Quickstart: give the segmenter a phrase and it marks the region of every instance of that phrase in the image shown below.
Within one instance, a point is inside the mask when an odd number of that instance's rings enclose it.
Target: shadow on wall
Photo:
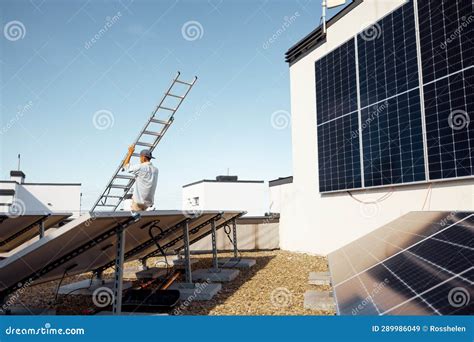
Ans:
[[[51,209],[44,205],[44,203],[40,201],[30,192],[22,186],[17,186],[16,191],[15,197],[14,201],[16,201],[24,207],[24,213],[33,212],[39,212],[50,213]]]

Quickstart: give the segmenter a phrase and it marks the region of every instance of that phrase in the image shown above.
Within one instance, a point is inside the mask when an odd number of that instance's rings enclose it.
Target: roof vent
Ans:
[[[236,182],[238,180],[238,176],[220,175],[216,177],[216,181],[221,182]]]
[[[10,172],[10,178],[12,181],[16,181],[18,183],[23,184],[25,179],[25,174],[21,171],[17,170],[13,170],[11,171]]]

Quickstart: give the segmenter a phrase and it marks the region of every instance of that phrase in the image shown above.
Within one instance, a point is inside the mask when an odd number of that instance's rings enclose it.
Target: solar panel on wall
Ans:
[[[357,188],[361,186],[361,174],[358,132],[357,91],[356,78],[355,47],[354,40],[352,39],[316,62],[316,95],[318,99],[317,103],[318,147],[318,157],[320,181],[320,191],[331,191],[345,189]]]
[[[454,1],[422,0],[417,2],[410,1],[399,7],[356,36],[357,48],[350,40],[315,62],[318,158],[320,192],[325,192],[468,177],[474,176],[474,128],[472,115],[474,107],[474,70],[473,66],[474,50],[472,3],[468,0]],[[419,46],[417,42],[417,20],[419,24]],[[420,78],[424,84],[420,88]]]
[[[420,26],[420,41],[426,125],[429,175],[432,180],[464,177],[474,175],[474,125],[472,116],[474,112],[474,70],[473,66],[474,50],[474,37],[472,29],[474,22],[474,16],[472,10],[472,2],[468,0],[454,1],[429,1],[425,0],[418,3],[418,11]]]

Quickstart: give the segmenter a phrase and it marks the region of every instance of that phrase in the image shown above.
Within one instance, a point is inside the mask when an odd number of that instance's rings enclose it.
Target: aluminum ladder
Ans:
[[[186,82],[179,79],[181,73],[178,72],[156,108],[152,113],[145,125],[134,142],[135,147],[142,147],[153,151],[159,143],[172,123],[176,112],[194,85],[197,80],[195,76],[192,82]],[[90,212],[105,210],[110,211],[116,211],[119,206],[128,195],[132,195],[130,191],[134,184],[135,180],[134,176],[124,172],[123,165],[124,157],[104,190],[91,209]],[[139,151],[132,154],[132,158],[140,156]]]

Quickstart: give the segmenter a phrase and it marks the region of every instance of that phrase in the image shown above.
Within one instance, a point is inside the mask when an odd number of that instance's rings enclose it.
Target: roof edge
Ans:
[[[289,63],[290,67],[292,65],[307,55],[321,45],[326,42],[326,34],[322,32],[322,25],[319,25],[318,27],[291,47],[288,50],[285,54],[285,62]],[[346,6],[326,22],[326,28],[328,28],[334,24],[342,18],[356,7],[361,4],[364,0],[353,0],[353,2]]]

